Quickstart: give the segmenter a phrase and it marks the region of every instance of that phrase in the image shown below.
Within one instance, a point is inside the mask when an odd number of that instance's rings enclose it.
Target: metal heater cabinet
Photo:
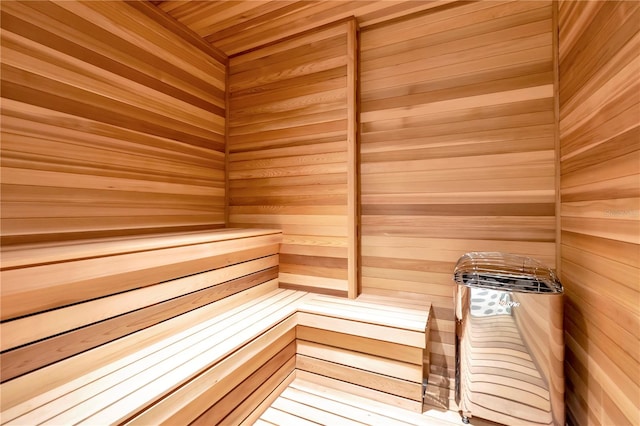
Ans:
[[[456,399],[465,424],[472,416],[508,425],[565,425],[564,393],[563,288],[552,271],[533,259],[515,255],[492,252],[473,252],[466,254],[459,259],[454,272],[455,288],[456,344]]]

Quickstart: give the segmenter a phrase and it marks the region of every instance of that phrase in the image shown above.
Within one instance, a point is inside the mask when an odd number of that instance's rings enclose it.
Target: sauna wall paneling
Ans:
[[[215,49],[201,46],[191,38],[181,37],[152,18],[156,10],[150,5],[134,5],[124,2],[39,2],[3,2],[2,7],[2,212],[2,240],[7,243],[216,227],[224,226],[224,190],[225,63],[211,54]]]
[[[571,424],[637,424],[640,420],[640,289],[637,285],[640,281],[640,178],[638,166],[640,162],[640,84],[637,77],[640,72],[640,8],[637,2],[591,2],[581,3],[562,1],[559,5],[559,64],[561,221],[562,241],[561,249],[562,279],[566,293],[565,311],[567,398],[568,419]]]
[[[357,277],[357,220],[356,131],[357,113],[355,105],[357,44],[355,20],[346,20],[230,58],[229,69],[229,128],[228,132],[229,225],[236,227],[265,227],[283,229],[280,263],[280,281],[283,286],[355,297]]]
[[[452,293],[452,270],[459,256],[468,251],[503,251],[531,256],[555,267],[555,129],[551,2],[479,2],[438,9],[428,13],[361,30],[361,159],[362,292],[385,294],[403,294],[431,301],[433,308],[431,363],[432,382],[442,386],[427,398],[454,409],[450,391],[454,384],[455,334]]]
[[[347,1],[308,0],[300,1],[283,1],[249,0],[229,2],[201,2],[180,0],[152,2],[160,9],[191,29],[205,40],[231,56],[289,37],[347,18],[356,17],[358,24],[362,27],[439,7],[445,7],[454,0],[409,1],[405,0]]]

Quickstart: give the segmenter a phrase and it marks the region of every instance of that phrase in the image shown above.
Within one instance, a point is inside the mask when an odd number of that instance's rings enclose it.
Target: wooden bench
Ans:
[[[219,230],[138,238],[119,238],[50,245],[15,246],[3,249],[2,266],[2,352],[1,418],[3,423],[30,424],[42,422],[61,424],[84,422],[89,424],[126,422],[191,421],[218,403],[217,413],[227,415],[237,410],[251,412],[250,404],[230,404],[238,398],[225,398],[239,386],[263,386],[262,376],[276,377],[290,374],[295,364],[295,311],[307,294],[303,292],[278,289],[278,251],[281,235],[279,231],[257,230]]]
[[[413,306],[409,302],[369,295],[362,295],[355,300],[315,294],[299,307],[297,335],[297,369],[332,379],[332,385],[366,397],[379,400],[418,412],[422,412],[423,398],[423,385],[429,368],[425,368],[425,356],[428,360],[427,340],[429,324],[428,317],[430,308]]]
[[[278,279],[278,251],[281,234],[277,231],[228,229],[205,232],[94,240],[71,243],[27,245],[3,247],[0,271],[2,281],[1,296],[1,318],[2,382],[6,381],[55,362],[226,297],[263,282]]]
[[[428,332],[428,309],[417,309],[409,303],[367,295],[353,300],[278,288],[278,245],[282,235],[278,230],[228,230],[107,239],[60,244],[17,246],[3,249],[2,268],[2,382],[0,388],[2,424],[118,424],[230,424],[251,423],[299,373],[347,391],[417,411],[422,409],[422,384]]]

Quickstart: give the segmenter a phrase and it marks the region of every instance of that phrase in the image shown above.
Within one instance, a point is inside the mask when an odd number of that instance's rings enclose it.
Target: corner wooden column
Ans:
[[[357,24],[353,18],[325,26],[231,57],[229,64],[229,126],[228,130],[229,226],[278,228],[284,232],[280,258],[280,286],[355,298],[358,292],[358,264],[357,76]]]
[[[558,6],[559,40],[559,104],[561,220],[561,280],[565,289],[565,367],[567,387],[567,419],[570,425],[592,424],[615,425],[640,424],[640,255],[640,94],[640,60],[640,3],[623,1],[581,2],[561,1]]]

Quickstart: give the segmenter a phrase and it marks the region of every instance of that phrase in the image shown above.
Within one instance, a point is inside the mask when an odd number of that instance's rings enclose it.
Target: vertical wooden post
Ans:
[[[560,192],[561,184],[560,144],[559,125],[560,120],[559,109],[559,36],[558,13],[558,0],[552,1],[552,45],[554,85],[554,125],[555,159],[555,224],[556,228],[555,237],[555,269],[558,277],[560,277],[561,271],[561,196]]]
[[[225,166],[225,191],[224,219],[225,227],[230,227],[230,189],[229,176],[230,160],[229,151],[230,107],[230,98],[229,79],[230,71],[229,58],[227,58],[225,70],[225,133],[224,137],[225,143],[225,156],[224,160]]]
[[[359,263],[359,196],[358,173],[358,47],[358,25],[355,18],[347,22],[347,56],[348,60],[347,67],[347,129],[348,197],[347,203],[348,249],[348,298],[356,298],[359,292],[359,281],[358,277]]]

